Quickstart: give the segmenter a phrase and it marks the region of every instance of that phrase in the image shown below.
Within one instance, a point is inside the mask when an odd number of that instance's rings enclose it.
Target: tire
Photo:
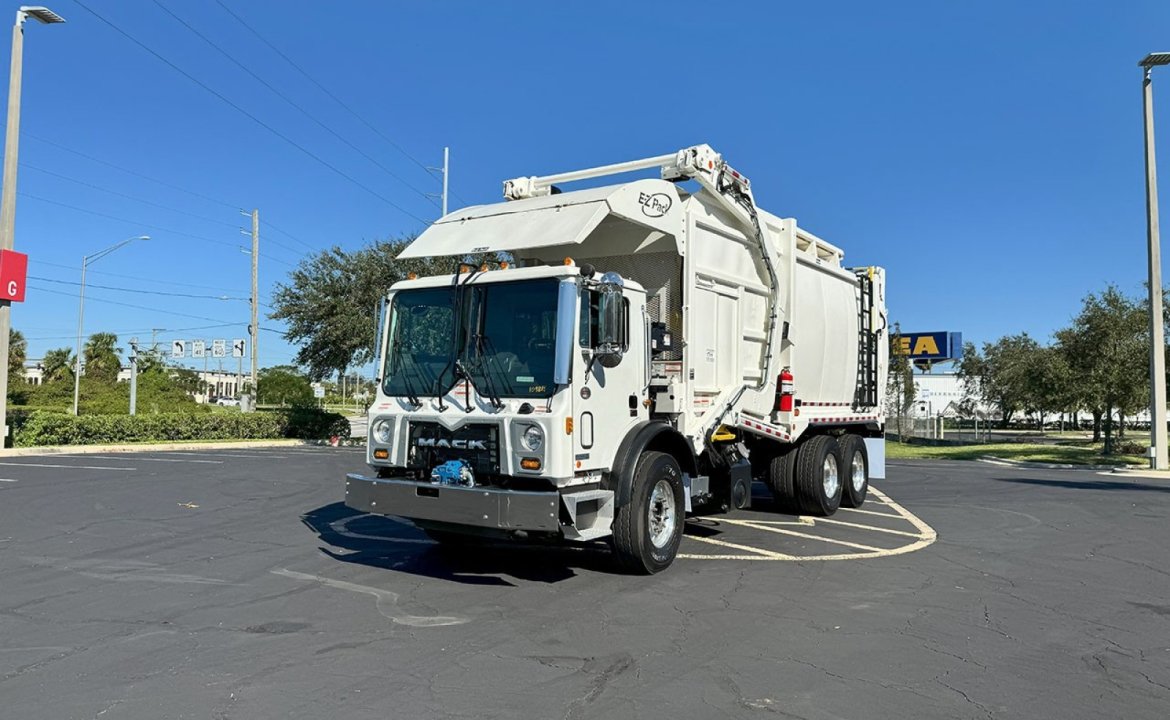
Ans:
[[[838,441],[843,490],[841,502],[841,507],[854,508],[861,507],[865,500],[868,492],[869,471],[867,451],[863,438],[853,434],[847,434]]]
[[[783,512],[792,512],[798,509],[796,501],[795,486],[795,464],[798,453],[795,448],[791,448],[786,451],[772,458],[766,477],[766,482],[773,496],[777,509]]]
[[[682,538],[685,518],[685,501],[681,470],[676,460],[668,454],[650,451],[640,457],[634,474],[630,502],[617,509],[613,523],[613,546],[617,564],[627,571],[639,574],[654,574],[670,566],[675,558]]]
[[[810,438],[797,449],[795,481],[795,493],[801,512],[808,515],[831,516],[840,506],[843,488],[842,477],[840,470],[840,456],[837,441],[829,436],[818,435]]]

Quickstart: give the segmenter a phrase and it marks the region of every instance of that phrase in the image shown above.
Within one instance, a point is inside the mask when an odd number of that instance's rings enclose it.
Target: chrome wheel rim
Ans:
[[[825,458],[822,469],[823,475],[823,488],[826,498],[834,498],[840,489],[840,481],[837,461],[834,453],[828,453]]]
[[[865,470],[865,463],[860,453],[855,453],[852,461],[851,474],[852,486],[855,493],[860,493],[864,488],[866,483]]]
[[[669,543],[675,532],[676,505],[673,489],[667,480],[663,479],[656,483],[651,493],[648,514],[648,526],[651,543],[657,548],[663,548]]]

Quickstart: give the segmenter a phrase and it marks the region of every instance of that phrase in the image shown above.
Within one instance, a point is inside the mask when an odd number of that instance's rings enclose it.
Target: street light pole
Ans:
[[[149,236],[144,235],[127,239],[89,256],[83,256],[79,297],[79,309],[77,343],[75,353],[74,373],[75,383],[73,398],[72,413],[76,417],[79,413],[79,400],[80,378],[83,370],[82,353],[83,322],[84,308],[84,296],[86,272],[88,264],[98,260],[128,244],[137,240],[150,240]]]
[[[1170,52],[1150,54],[1139,63],[1143,71],[1143,95],[1148,249],[1148,276],[1151,332],[1150,363],[1151,468],[1164,471],[1170,467],[1167,444],[1165,354],[1163,325],[1162,280],[1160,249],[1151,74],[1153,66],[1170,64]]]
[[[63,23],[64,19],[44,7],[21,6],[17,11],[12,38],[9,93],[8,99],[2,187],[0,191],[0,248],[11,250],[14,246],[15,193],[18,158],[19,124],[21,95],[23,43],[23,24],[29,16],[45,24]],[[5,366],[0,375],[0,448],[8,435],[7,416],[8,362],[11,319],[11,301],[0,301],[0,355],[4,360]]]

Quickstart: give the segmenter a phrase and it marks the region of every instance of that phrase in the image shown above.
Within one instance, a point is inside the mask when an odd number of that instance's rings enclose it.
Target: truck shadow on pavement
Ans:
[[[517,586],[507,578],[528,582],[555,583],[575,577],[579,569],[611,574],[616,571],[609,550],[602,544],[576,546],[535,544],[516,541],[478,541],[465,545],[441,545],[429,539],[421,530],[406,522],[354,510],[339,502],[310,510],[301,516],[302,522],[330,547],[320,547],[322,553],[335,560],[398,572],[474,585]]]
[[[1170,485],[1162,485],[1134,482],[1103,480],[1087,481],[1026,478],[995,478],[996,481],[1000,482],[1083,490],[1158,492],[1163,493],[1170,493]]]

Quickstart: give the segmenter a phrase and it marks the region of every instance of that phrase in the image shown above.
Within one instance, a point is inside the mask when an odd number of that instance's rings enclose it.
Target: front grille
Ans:
[[[500,472],[499,424],[469,424],[452,431],[437,423],[427,422],[411,422],[409,428],[409,447],[407,463],[410,468],[428,472],[434,467],[449,460],[462,459],[469,463],[476,475],[494,475]]]

